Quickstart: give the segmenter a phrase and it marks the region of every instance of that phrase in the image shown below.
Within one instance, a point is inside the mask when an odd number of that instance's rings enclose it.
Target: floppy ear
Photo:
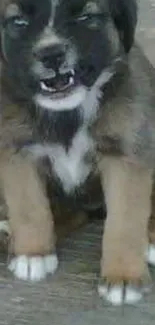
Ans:
[[[126,52],[129,52],[132,46],[134,40],[135,32],[137,21],[137,4],[136,0],[109,0],[110,9],[112,17],[114,21],[116,27],[119,33],[121,41],[123,45]]]
[[[2,54],[1,51],[1,35],[2,23],[2,19],[6,5],[7,5],[9,0],[0,0],[0,58]]]
[[[2,27],[3,19],[5,15],[6,9],[9,4],[12,3],[12,0],[0,0],[0,57],[1,59],[3,55],[2,54],[2,50],[1,46],[2,48],[1,39],[1,35]]]

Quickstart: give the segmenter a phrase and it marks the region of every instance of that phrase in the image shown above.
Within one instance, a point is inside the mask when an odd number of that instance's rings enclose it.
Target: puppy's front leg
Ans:
[[[17,153],[4,160],[0,170],[4,188],[4,193],[8,210],[8,215],[12,236],[11,244],[12,252],[16,255],[11,261],[8,268],[20,279],[36,281],[45,277],[47,273],[52,273],[56,270],[58,262],[55,253],[55,242],[53,224],[53,220],[43,184],[38,174],[35,164],[27,157],[23,157]]]
[[[144,280],[149,275],[145,261],[145,252],[147,248],[147,230],[150,213],[152,182],[152,172],[139,167],[116,158],[102,158],[99,164],[105,195],[107,208],[107,219],[104,232],[103,241],[101,265],[101,274],[104,284],[98,287],[100,295],[110,302],[117,305],[124,303],[132,304],[141,299],[142,295],[142,285]]]

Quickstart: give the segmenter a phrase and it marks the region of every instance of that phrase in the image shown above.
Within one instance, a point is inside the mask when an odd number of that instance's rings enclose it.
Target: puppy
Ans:
[[[47,183],[50,184],[51,201],[58,200],[60,206],[63,199],[67,202],[79,202],[82,196],[89,188],[88,183],[95,178],[99,178],[101,186],[100,197],[104,191],[107,210],[107,219],[104,232],[101,263],[101,277],[103,282],[99,287],[99,294],[113,304],[134,303],[141,299],[143,282],[148,275],[145,253],[149,262],[154,263],[155,248],[153,240],[151,244],[151,260],[148,248],[148,227],[151,205],[151,197],[155,160],[155,150],[154,73],[139,48],[134,47],[131,51],[137,19],[137,7],[134,0],[77,0],[0,0],[1,34],[1,82],[0,171],[2,187],[12,234],[12,250],[14,256],[8,267],[18,278],[35,281],[46,277],[47,273],[54,273],[58,265],[55,247],[54,208],[51,213],[47,192]]]

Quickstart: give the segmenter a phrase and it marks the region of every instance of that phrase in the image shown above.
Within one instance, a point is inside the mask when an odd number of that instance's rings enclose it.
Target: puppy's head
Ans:
[[[6,75],[16,95],[26,99],[31,100],[40,107],[53,110],[73,109],[83,104],[93,88],[96,97],[98,88],[104,85],[112,75],[106,71],[113,65],[117,57],[121,57],[125,52],[129,51],[132,44],[136,22],[136,6],[134,0],[43,0],[1,0],[0,8],[1,14],[1,51]]]

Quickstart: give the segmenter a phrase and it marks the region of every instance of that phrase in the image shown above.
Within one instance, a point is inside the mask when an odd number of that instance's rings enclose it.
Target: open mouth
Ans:
[[[82,84],[80,79],[79,72],[75,69],[76,70],[71,69],[64,73],[57,72],[54,76],[49,75],[44,77],[40,79],[39,84],[39,91],[35,94],[34,99],[35,103],[41,107],[45,109],[57,111],[71,110],[75,108],[80,106],[84,101],[86,97],[87,92],[86,87]]]
[[[73,69],[64,74],[56,73],[56,76],[54,77],[41,79],[40,84],[41,91],[45,94],[49,95],[62,93],[71,91],[72,89],[75,85],[75,72]]]

